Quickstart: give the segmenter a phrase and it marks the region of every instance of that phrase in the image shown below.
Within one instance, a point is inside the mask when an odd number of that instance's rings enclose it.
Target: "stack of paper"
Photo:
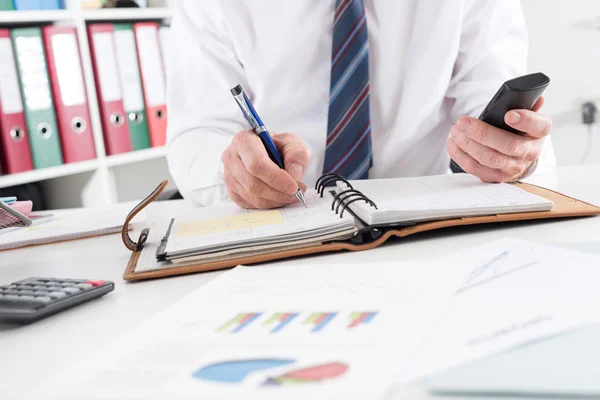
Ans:
[[[117,342],[103,348],[35,393],[34,399],[124,399],[245,399],[377,399],[398,369],[415,349],[437,319],[467,272],[465,268],[423,263],[390,264],[239,267],[226,273],[131,331]]]
[[[350,181],[353,187],[361,192],[377,205],[377,209],[364,201],[353,202],[350,207],[362,220],[371,225],[413,222],[462,217],[551,210],[553,206],[552,201],[530,193],[516,186],[502,183],[498,184],[484,183],[476,177],[468,174],[453,174],[411,178]],[[346,182],[338,182],[336,190],[339,193],[348,189]]]
[[[38,245],[102,235],[120,232],[124,221],[132,205],[128,203],[115,206],[96,208],[87,208],[68,210],[53,211],[51,216],[40,218],[29,227],[0,230],[0,251],[34,245]]]

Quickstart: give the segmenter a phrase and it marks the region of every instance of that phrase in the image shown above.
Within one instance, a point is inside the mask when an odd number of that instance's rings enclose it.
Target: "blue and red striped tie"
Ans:
[[[370,93],[369,80],[368,41],[366,17],[363,0],[337,0],[335,8],[330,91],[327,143],[325,154],[324,173],[339,173],[347,179],[367,179],[369,170],[372,165],[371,136],[371,129],[369,107],[369,97]]]

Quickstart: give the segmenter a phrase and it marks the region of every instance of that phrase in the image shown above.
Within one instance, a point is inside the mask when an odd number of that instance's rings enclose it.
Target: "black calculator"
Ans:
[[[80,304],[87,301],[104,295],[114,290],[114,283],[102,280],[46,278],[30,278],[0,287],[0,322],[9,323],[19,323],[23,324],[30,323]]]

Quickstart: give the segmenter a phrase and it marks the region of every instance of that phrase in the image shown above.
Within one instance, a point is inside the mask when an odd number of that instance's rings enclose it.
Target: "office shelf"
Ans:
[[[161,158],[162,158],[166,155],[166,151],[164,147],[157,148],[152,148],[133,152],[110,156],[106,157],[105,164],[110,167],[120,166],[123,165]]]
[[[116,9],[105,9],[82,11],[83,18],[87,21],[107,21],[130,20],[155,20],[168,19],[172,17],[172,10],[168,8],[161,8],[155,7],[157,8],[127,9],[122,8]]]
[[[68,164],[47,168],[35,170],[14,174],[0,176],[0,188],[10,187],[22,184],[40,181],[62,177],[96,170],[100,165],[99,160],[95,159],[86,161]]]
[[[75,20],[75,14],[69,10],[36,10],[32,11],[0,11],[0,24],[6,25],[7,24],[41,23],[47,22]]]
[[[40,182],[53,207],[58,208],[65,206],[94,206],[114,203],[130,197],[142,197],[146,195],[147,187],[154,185],[156,179],[170,176],[165,162],[157,162],[165,157],[166,152],[164,148],[154,148],[111,156],[106,155],[101,119],[97,100],[93,66],[88,42],[87,25],[94,22],[145,21],[169,22],[172,17],[172,8],[176,0],[154,0],[150,2],[154,7],[142,8],[80,9],[80,0],[64,0],[66,10],[0,11],[0,27],[26,26],[36,26],[53,23],[74,26],[78,35],[83,74],[84,78],[97,158],[93,160],[9,175],[0,175],[0,189],[33,182]],[[124,169],[118,167],[135,164],[132,168],[135,178],[123,175]]]

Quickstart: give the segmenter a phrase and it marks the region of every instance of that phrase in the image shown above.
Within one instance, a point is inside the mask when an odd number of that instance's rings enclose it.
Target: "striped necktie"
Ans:
[[[371,136],[371,129],[369,107],[369,77],[367,24],[363,0],[336,0],[334,21],[328,127],[324,167],[324,173],[339,173],[347,179],[367,179],[369,169],[372,165]]]

